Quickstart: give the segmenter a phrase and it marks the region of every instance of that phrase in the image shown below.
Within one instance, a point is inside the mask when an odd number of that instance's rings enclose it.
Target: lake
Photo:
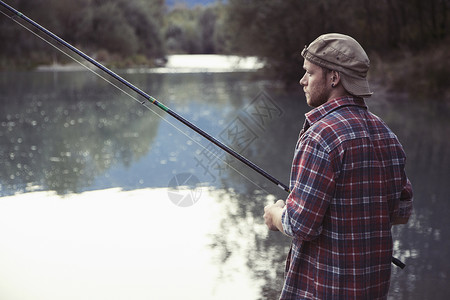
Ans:
[[[285,192],[257,173],[222,151],[154,106],[144,107],[133,92],[124,93],[90,72],[81,70],[42,70],[30,72],[0,72],[0,79],[0,274],[0,299],[276,299],[282,287],[284,264],[290,240],[278,233],[268,232],[262,218],[263,206],[285,196]],[[260,78],[251,72],[226,72],[222,69],[210,70],[157,70],[134,69],[117,71],[125,78],[252,161],[276,178],[287,185],[294,146],[308,109],[301,89],[287,91],[277,84]],[[374,84],[375,95],[367,102],[371,111],[382,117],[399,137],[408,156],[407,172],[415,191],[414,214],[407,225],[394,227],[395,255],[408,265],[403,271],[393,265],[390,299],[446,299],[450,294],[448,286],[450,264],[444,259],[450,251],[449,187],[450,145],[449,104],[437,99],[420,100],[380,89]]]

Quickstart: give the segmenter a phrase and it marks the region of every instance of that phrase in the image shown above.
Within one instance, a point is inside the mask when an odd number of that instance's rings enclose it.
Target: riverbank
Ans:
[[[402,50],[385,56],[375,53],[370,53],[371,63],[371,69],[369,73],[369,80],[378,86],[382,86],[390,92],[407,93],[415,99],[432,99],[450,101],[450,89],[448,83],[450,76],[450,54],[447,49],[450,42],[446,41],[430,49],[414,53]],[[108,67],[135,72],[162,73],[200,73],[223,72],[254,72],[260,76],[268,76],[264,69],[264,63],[256,57],[243,57],[232,55],[171,55],[149,65],[148,61],[126,59],[119,63],[107,59],[102,61],[102,56],[96,58],[105,63]],[[39,71],[80,71],[92,66],[84,60],[80,63],[70,62],[60,62],[56,60],[51,64],[40,65],[32,69]],[[296,86],[297,78],[292,78],[291,83],[284,83],[285,86]],[[299,70],[299,77],[303,71]]]
[[[375,82],[386,87],[390,92],[394,91],[396,92],[407,93],[417,99],[429,99],[444,100],[450,103],[450,89],[448,77],[450,79],[450,54],[448,47],[450,39],[430,49],[414,53],[407,51],[400,51],[387,57],[375,54],[371,54],[371,64],[370,79]]]
[[[150,67],[147,65],[136,65],[125,68],[119,68],[135,72],[162,73],[208,73],[217,72],[221,73],[230,72],[246,72],[257,71],[265,66],[257,57],[244,57],[232,55],[181,55],[168,55],[164,62],[159,62],[157,67]],[[71,62],[73,63],[63,64],[56,63],[49,65],[41,65],[36,68],[37,71],[80,71],[94,67],[87,62],[75,63],[77,62]],[[116,67],[113,63],[112,68]]]

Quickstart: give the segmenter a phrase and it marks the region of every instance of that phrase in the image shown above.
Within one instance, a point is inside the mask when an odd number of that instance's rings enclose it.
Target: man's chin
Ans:
[[[313,108],[317,107],[311,100],[311,98],[307,95],[305,93],[306,97],[306,102],[308,106]]]

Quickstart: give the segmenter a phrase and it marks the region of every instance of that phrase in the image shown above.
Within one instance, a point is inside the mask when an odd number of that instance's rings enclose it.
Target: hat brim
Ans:
[[[370,90],[369,84],[366,78],[359,78],[353,77],[343,73],[344,72],[340,72],[341,77],[341,81],[346,91],[355,96],[366,98],[370,97],[373,93]]]

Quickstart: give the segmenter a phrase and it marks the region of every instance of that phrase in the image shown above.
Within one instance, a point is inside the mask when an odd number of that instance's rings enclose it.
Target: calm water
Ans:
[[[156,108],[151,111],[89,72],[0,72],[0,265],[0,299],[275,299],[280,291],[289,240],[279,234],[267,232],[263,224],[262,211],[266,202],[285,197],[285,193],[254,172],[228,156]],[[415,189],[415,212],[408,225],[395,228],[395,255],[408,265],[403,271],[393,266],[390,299],[446,299],[450,294],[448,286],[450,265],[445,258],[450,251],[449,191],[450,137],[449,105],[436,99],[409,101],[406,97],[378,92],[368,103],[371,110],[383,118],[398,135],[408,155],[407,171]],[[287,183],[294,145],[308,108],[301,91],[288,92],[243,73],[156,74],[141,72],[123,72],[123,76],[171,108],[235,149],[283,182]]]

